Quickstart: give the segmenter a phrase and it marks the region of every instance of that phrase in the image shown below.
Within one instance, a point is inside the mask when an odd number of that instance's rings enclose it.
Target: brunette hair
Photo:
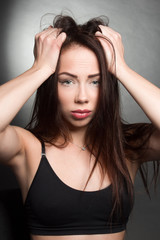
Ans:
[[[98,105],[95,116],[91,121],[88,126],[85,139],[85,144],[92,155],[93,154],[96,160],[88,179],[87,184],[98,162],[101,164],[103,176],[107,172],[112,185],[113,193],[113,211],[117,206],[121,206],[121,197],[126,189],[132,200],[133,198],[133,186],[126,163],[126,155],[131,160],[135,150],[137,150],[142,153],[149,137],[152,131],[152,127],[148,124],[144,130],[144,125],[130,125],[122,123],[120,114],[118,80],[108,69],[108,64],[106,60],[105,54],[99,40],[95,35],[96,31],[101,31],[98,25],[103,25],[108,26],[108,18],[100,17],[92,19],[84,24],[78,24],[69,16],[58,15],[54,20],[53,27],[62,29],[60,31],[66,33],[67,37],[62,46],[61,51],[75,44],[89,48],[94,52],[97,58],[99,65],[101,82],[100,85]],[[39,140],[58,146],[56,147],[66,147],[69,137],[69,131],[61,114],[59,107],[57,88],[58,71],[59,67],[59,60],[57,66],[55,73],[51,76],[38,88],[35,100],[34,108],[31,120],[27,127]],[[57,145],[56,141],[59,136],[63,136],[64,142],[61,146]],[[142,136],[143,134],[143,141],[139,144],[133,146],[133,142]],[[139,134],[141,128],[141,135]],[[107,38],[106,41],[110,41]]]

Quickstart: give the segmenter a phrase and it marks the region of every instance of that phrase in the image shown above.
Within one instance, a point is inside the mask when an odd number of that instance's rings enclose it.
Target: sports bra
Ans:
[[[130,202],[130,198],[126,191],[122,197],[122,217],[118,214],[115,213],[111,215],[113,205],[112,202],[112,184],[100,190],[94,191],[85,191],[77,190],[67,185],[57,176],[46,157],[44,143],[42,143],[42,156],[36,173],[29,189],[24,205],[25,214],[28,228],[30,233],[34,235],[46,235],[50,236],[67,235],[77,235],[100,234],[104,234],[120,232],[126,229],[126,224],[133,206]]]

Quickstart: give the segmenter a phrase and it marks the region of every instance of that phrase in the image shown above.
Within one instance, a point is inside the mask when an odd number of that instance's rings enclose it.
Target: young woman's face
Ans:
[[[75,45],[63,51],[62,52],[60,58],[60,66],[58,74],[58,96],[61,110],[64,118],[69,125],[73,127],[85,127],[90,122],[94,115],[96,110],[98,99],[99,94],[100,74],[98,62],[96,57],[94,53],[90,50],[82,46]]]

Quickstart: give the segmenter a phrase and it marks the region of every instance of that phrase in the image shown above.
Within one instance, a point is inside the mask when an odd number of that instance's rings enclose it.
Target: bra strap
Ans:
[[[42,149],[41,156],[46,156],[45,149],[45,145],[43,141],[41,143]]]

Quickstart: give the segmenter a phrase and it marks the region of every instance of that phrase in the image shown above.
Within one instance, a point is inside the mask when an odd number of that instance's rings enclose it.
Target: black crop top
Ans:
[[[129,215],[132,209],[129,196],[125,193],[122,200],[123,204],[122,214],[123,218],[117,214],[113,214],[111,219],[112,203],[112,185],[100,190],[94,191],[81,191],[70,187],[63,182],[61,180],[56,174],[50,165],[45,155],[45,149],[42,143],[42,155],[40,163],[27,195],[24,206],[27,220],[27,223],[30,233],[34,235],[48,235],[52,236],[61,235],[76,235],[99,234],[115,233],[125,230]]]

